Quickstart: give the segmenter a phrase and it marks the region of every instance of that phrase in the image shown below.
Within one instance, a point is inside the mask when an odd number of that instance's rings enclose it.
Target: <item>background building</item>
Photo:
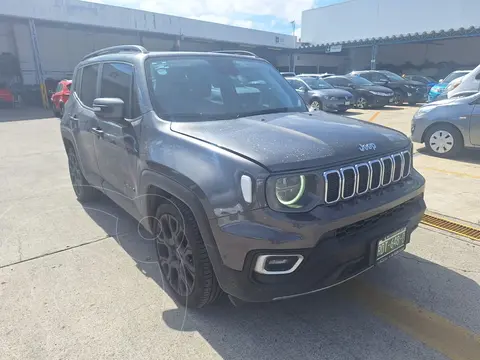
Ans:
[[[301,38],[304,45],[299,49],[295,58],[295,67],[312,71],[330,71],[341,73],[353,70],[376,68],[388,69],[398,73],[420,73],[440,78],[454,70],[463,68],[468,69],[473,68],[480,63],[480,19],[477,15],[480,11],[480,1],[476,0],[351,0],[337,4],[304,11],[302,15],[302,23]]]

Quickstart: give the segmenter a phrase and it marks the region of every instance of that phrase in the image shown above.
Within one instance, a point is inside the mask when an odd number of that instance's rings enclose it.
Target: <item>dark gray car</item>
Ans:
[[[465,147],[475,148],[480,147],[480,93],[465,97],[447,99],[433,102],[423,106],[417,111],[412,120],[411,131],[412,129],[412,141],[420,143],[424,143],[428,150],[433,154],[443,157],[448,157],[456,155]]]
[[[355,100],[352,94],[346,90],[336,89],[331,85],[325,81],[319,78],[302,76],[303,77],[287,77],[286,79],[313,110],[318,110],[344,112],[346,111],[354,105]]]
[[[221,53],[149,52],[142,47],[130,45],[104,49],[86,56],[76,68],[70,96],[61,123],[61,134],[65,146],[73,188],[80,202],[94,201],[103,192],[129,213],[150,233],[155,245],[160,270],[172,296],[180,303],[189,307],[201,307],[216,300],[224,290],[233,302],[278,300],[319,291],[354,277],[402,251],[408,243],[425,210],[423,177],[411,166],[412,143],[404,134],[385,127],[323,112],[310,112],[303,100],[271,64],[259,57]]]

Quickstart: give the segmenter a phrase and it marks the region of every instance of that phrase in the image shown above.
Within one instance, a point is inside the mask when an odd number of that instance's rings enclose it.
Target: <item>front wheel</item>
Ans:
[[[323,110],[323,105],[320,100],[315,99],[311,101],[310,106],[313,110]]]
[[[453,126],[448,124],[441,124],[432,127],[425,136],[425,144],[429,152],[434,155],[441,157],[453,157],[459,153],[464,147],[463,138],[459,130]]]
[[[392,99],[392,103],[395,105],[403,105],[404,101],[404,97],[402,93],[399,91],[394,91],[394,95]]]
[[[216,278],[195,218],[189,208],[182,203],[174,199],[158,206],[155,216],[154,230],[157,255],[161,272],[176,301],[187,307],[200,308],[217,300],[222,292]]]
[[[365,109],[369,107],[368,102],[366,98],[362,97],[361,97],[359,98],[358,98],[355,105],[356,105],[356,108],[361,109]]]

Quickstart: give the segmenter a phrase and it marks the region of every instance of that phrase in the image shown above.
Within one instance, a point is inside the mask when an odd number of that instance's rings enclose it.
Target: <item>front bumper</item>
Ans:
[[[428,100],[428,96],[426,92],[418,92],[414,90],[408,90],[407,95],[407,102],[413,102],[418,103],[425,102]]]
[[[369,105],[373,107],[380,107],[385,106],[391,103],[393,98],[393,96],[386,96],[372,95],[370,99],[368,99],[369,101]]]
[[[359,274],[375,265],[375,251],[378,240],[403,227],[407,227],[407,244],[410,240],[410,234],[417,226],[426,210],[423,198],[424,178],[414,170],[411,176],[400,183],[371,194],[331,206],[320,206],[306,214],[284,214],[265,209],[256,210],[246,217],[237,221],[217,219],[211,221],[211,227],[223,263],[216,271],[217,278],[223,290],[229,294],[245,301],[254,302],[270,301],[304,294],[321,290],[333,286]],[[257,257],[265,254],[301,254],[305,259],[295,272],[284,275],[262,275],[253,271]]]
[[[322,100],[325,112],[326,111],[344,111],[348,109],[353,107],[355,99],[353,97],[348,99],[330,100]]]

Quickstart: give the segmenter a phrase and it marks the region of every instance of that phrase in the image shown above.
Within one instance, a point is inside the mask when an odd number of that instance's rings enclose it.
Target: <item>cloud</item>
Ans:
[[[268,30],[274,27],[277,29],[282,22],[286,33],[291,33],[285,25],[294,20],[300,25],[302,11],[311,8],[315,5],[315,0],[100,0],[103,3],[139,9],[148,11],[192,18],[232,25]],[[259,23],[253,19],[264,16],[269,18],[266,24]],[[100,2],[98,0],[87,0],[88,1]],[[272,22],[272,17],[275,22]]]

